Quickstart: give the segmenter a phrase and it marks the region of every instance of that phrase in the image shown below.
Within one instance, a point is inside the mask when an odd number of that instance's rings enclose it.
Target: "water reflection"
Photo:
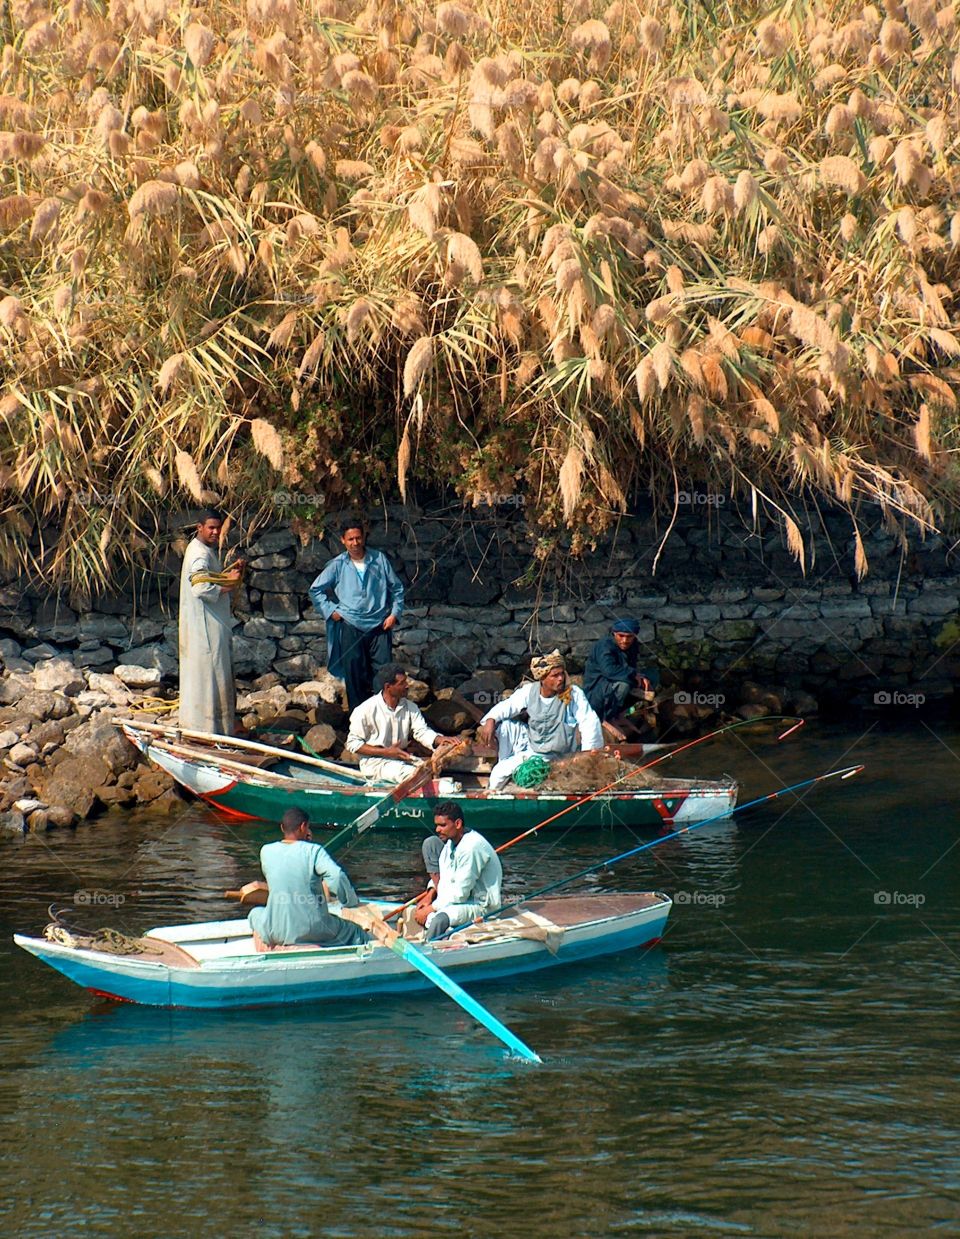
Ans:
[[[103,1006],[8,944],[11,930],[42,927],[48,903],[93,886],[125,896],[115,909],[76,909],[78,918],[138,933],[151,925],[234,914],[222,890],[257,876],[257,852],[275,829],[225,824],[192,807],[178,821],[119,818],[43,840],[0,839],[0,1198],[10,1233],[197,1234],[335,1235],[610,1234],[896,1235],[957,1227],[960,1210],[960,1110],[955,1099],[956,1018],[951,996],[960,984],[956,764],[948,749],[924,733],[852,733],[822,728],[774,750],[754,740],[701,751],[690,772],[739,776],[746,799],[850,761],[867,760],[866,774],[800,803],[779,803],[670,842],[583,883],[582,889],[662,889],[678,898],[662,948],[481,989],[480,998],[547,1059],[540,1069],[516,1063],[453,1006],[432,995],[218,1015]],[[505,855],[508,887],[528,890],[631,846],[630,831],[532,838]],[[416,836],[371,834],[350,851],[346,864],[360,886],[406,897],[422,879]],[[923,904],[894,902],[893,895],[923,895]]]

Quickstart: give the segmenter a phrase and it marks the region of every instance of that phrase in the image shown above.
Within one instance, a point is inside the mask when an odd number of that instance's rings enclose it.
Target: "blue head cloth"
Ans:
[[[614,621],[611,627],[611,632],[628,633],[636,636],[639,632],[639,624],[637,620],[632,618],[624,618]]]

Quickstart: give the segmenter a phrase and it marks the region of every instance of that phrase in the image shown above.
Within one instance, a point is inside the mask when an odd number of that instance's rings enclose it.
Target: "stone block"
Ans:
[[[262,605],[262,612],[264,617],[269,620],[290,622],[300,620],[301,599],[296,594],[282,593],[270,593],[263,596]]]
[[[926,616],[940,618],[958,611],[958,595],[954,593],[934,593],[925,590],[920,596],[908,604],[907,613],[911,615]]]
[[[87,613],[80,618],[80,637],[86,639],[96,639],[100,641],[107,639],[118,639],[128,640],[130,635],[129,627],[122,619],[115,615],[92,613]]]
[[[117,676],[122,679],[119,672],[120,666],[134,666],[158,670],[162,678],[175,679],[179,673],[179,663],[177,657],[162,645],[154,644],[122,652],[118,657]]]
[[[872,615],[872,609],[868,599],[861,597],[845,597],[847,598],[824,599],[819,606],[819,613],[828,623],[835,619],[864,618],[869,619]]]
[[[290,630],[290,634],[303,637],[314,636],[326,636],[326,619],[314,612],[311,607],[307,617],[294,625]]]
[[[325,703],[338,705],[345,702],[345,691],[342,681],[331,675],[326,667],[321,667],[311,679],[294,686],[291,690],[295,702],[302,695],[315,694]]]
[[[115,658],[113,651],[106,646],[97,646],[91,649],[80,649],[74,655],[74,661],[78,667],[92,667],[105,666],[114,662]]]
[[[276,529],[265,532],[248,549],[248,554],[251,559],[297,548],[298,538],[290,529]]]
[[[156,641],[164,636],[165,624],[159,620],[147,617],[139,617],[131,624],[129,640],[133,647],[140,647]]]
[[[693,607],[673,605],[666,605],[660,608],[655,617],[659,629],[660,624],[680,624],[693,622],[694,616]]]
[[[115,675],[91,672],[88,677],[89,687],[92,692],[104,694],[112,700],[114,704],[122,706],[128,704],[131,698],[129,690],[125,687]]]
[[[274,553],[258,556],[248,561],[248,568],[251,572],[258,573],[276,570],[289,569],[294,563],[295,557],[292,550],[282,553]]]
[[[323,668],[313,654],[299,653],[287,658],[273,661],[273,669],[287,683],[313,680]]]
[[[308,730],[304,738],[307,744],[317,753],[321,754],[331,752],[337,742],[337,735],[333,727],[325,723],[319,723]]]
[[[162,678],[162,674],[159,668],[130,664],[122,664],[115,666],[114,675],[119,681],[130,688],[145,688],[159,686]]]
[[[719,620],[721,615],[719,606],[708,604],[700,604],[693,607],[693,612],[696,620],[701,623],[711,623]]]
[[[502,591],[502,584],[491,571],[486,571],[483,576],[472,573],[469,569],[463,568],[454,573],[449,587],[449,599],[451,603],[469,607],[488,604],[498,597]]]
[[[260,675],[269,670],[277,652],[276,642],[268,639],[254,639],[243,636],[234,636],[232,645],[233,649],[233,664],[235,673],[241,675]]]
[[[35,664],[41,661],[54,658],[58,655],[58,650],[53,646],[48,643],[45,642],[27,647],[22,650],[22,657],[25,661]]]
[[[242,625],[242,632],[244,636],[257,639],[267,638],[277,640],[284,637],[287,630],[283,625],[272,622],[259,616],[251,619]]]
[[[61,658],[54,658],[37,664],[33,677],[35,686],[38,690],[61,692],[68,696],[73,696],[87,688],[86,678],[78,670],[72,662]]]
[[[713,626],[710,631],[711,638],[721,643],[750,641],[756,638],[758,626],[753,620],[743,619],[741,620],[725,620]]]
[[[72,712],[72,706],[70,700],[61,693],[34,691],[23,696],[16,704],[17,711],[26,716],[41,721],[64,718]]]

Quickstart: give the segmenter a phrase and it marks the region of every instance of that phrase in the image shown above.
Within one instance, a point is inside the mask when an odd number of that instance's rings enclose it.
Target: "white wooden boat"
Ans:
[[[388,947],[375,943],[346,947],[295,946],[259,953],[255,950],[247,919],[158,927],[124,945],[133,949],[116,955],[93,937],[62,935],[66,941],[16,934],[14,942],[71,980],[99,996],[151,1006],[218,1009],[310,1002],[381,993],[403,993],[431,988],[431,982]],[[422,952],[460,984],[495,979],[593,958],[650,944],[661,938],[672,902],[665,894],[645,893],[553,897],[533,900],[514,915],[463,928],[448,938],[421,946]],[[396,905],[375,903],[380,911]]]

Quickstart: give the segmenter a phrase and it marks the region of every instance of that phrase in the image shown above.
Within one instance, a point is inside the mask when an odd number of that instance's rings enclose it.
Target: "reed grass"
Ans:
[[[0,67],[0,557],[50,581],[97,588],[130,565],[150,563],[170,504],[217,499],[255,522],[269,517],[271,491],[322,491],[329,506],[422,483],[454,489],[466,503],[522,494],[544,555],[559,544],[582,553],[643,493],[669,513],[692,484],[739,496],[779,517],[789,549],[802,561],[809,507],[829,501],[850,514],[852,564],[867,571],[860,525],[876,507],[899,533],[949,526],[957,505],[957,248],[960,244],[957,157],[959,66],[956,6],[921,0],[885,5],[790,0],[781,6],[622,0],[532,5],[266,0],[181,7],[164,0],[11,0]],[[40,525],[58,531],[41,549],[28,535]],[[324,511],[293,513],[305,533]]]

